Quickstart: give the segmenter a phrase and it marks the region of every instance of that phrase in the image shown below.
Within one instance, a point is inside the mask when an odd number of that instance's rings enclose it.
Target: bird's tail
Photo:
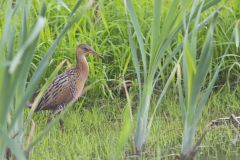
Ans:
[[[32,102],[28,101],[27,100],[27,105],[29,109],[31,109],[33,104]]]
[[[39,92],[36,92],[36,94],[35,92],[29,101],[27,101],[27,105],[29,109],[31,109],[34,101],[37,96],[38,96]]]

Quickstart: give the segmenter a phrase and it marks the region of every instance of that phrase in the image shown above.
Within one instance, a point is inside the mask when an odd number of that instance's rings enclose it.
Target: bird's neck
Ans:
[[[76,67],[79,71],[83,77],[87,77],[89,73],[89,68],[88,63],[86,59],[85,55],[81,55],[77,56],[77,63]]]

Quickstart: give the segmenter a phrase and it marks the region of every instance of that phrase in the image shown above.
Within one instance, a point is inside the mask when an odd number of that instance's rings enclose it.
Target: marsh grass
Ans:
[[[134,63],[133,65],[128,33],[129,18],[126,18],[125,5],[121,0],[111,1],[106,0],[95,2],[61,39],[46,63],[47,70],[39,76],[40,83],[33,87],[34,90],[44,85],[58,64],[67,59],[73,67],[75,63],[75,48],[78,43],[89,43],[96,51],[104,55],[104,60],[97,60],[90,57],[88,59],[90,66],[90,74],[87,84],[91,86],[84,96],[67,111],[64,117],[66,122],[66,133],[62,135],[58,125],[54,126],[33,149],[30,155],[30,159],[107,159],[115,157],[122,159],[133,157],[132,138],[137,116],[137,104],[139,104],[139,88]],[[218,117],[224,117],[233,113],[239,115],[239,52],[236,39],[231,39],[234,28],[238,28],[239,10],[239,2],[234,0],[222,1],[216,6],[204,12],[201,16],[201,20],[205,19],[215,11],[217,7],[226,6],[232,11],[225,9],[220,12],[216,25],[214,35],[213,57],[210,66],[209,74],[213,75],[215,66],[221,61],[221,57],[226,47],[230,47],[223,64],[217,84],[210,96],[210,100],[202,114],[196,132],[196,136],[201,135],[201,130],[209,121]],[[174,159],[177,153],[180,153],[183,130],[176,83],[176,77],[172,77],[165,96],[157,106],[158,95],[162,92],[171,72],[180,56],[173,56],[174,61],[170,62],[161,73],[161,79],[156,81],[156,87],[153,91],[153,96],[150,104],[149,115],[153,113],[156,106],[155,116],[152,122],[151,129],[142,154],[143,159]],[[27,80],[29,82],[54,41],[68,21],[70,13],[69,9],[74,8],[75,2],[71,0],[61,4],[56,1],[52,0],[47,2],[45,16],[46,20],[35,48],[35,52],[31,52],[33,57],[29,69]],[[239,152],[239,142],[234,145],[230,142],[235,135],[230,128],[218,128],[208,133],[196,158],[208,157],[213,158],[219,157],[234,158]],[[132,0],[132,5],[135,10],[144,41],[145,52],[148,57],[151,53],[152,34],[151,29],[155,6],[152,1],[142,1]],[[36,125],[36,132],[32,135],[34,139],[46,127],[46,118],[48,114],[44,112],[32,115]],[[27,25],[34,25],[42,4],[37,1],[33,1]],[[126,99],[126,94],[122,90],[123,78],[132,84],[129,90],[134,124],[130,120],[129,103]],[[198,32],[199,38],[197,42],[200,46],[196,49],[201,51],[208,26],[202,23],[202,29]],[[181,43],[183,36],[175,36],[172,45],[165,51],[168,56],[174,51],[175,46]],[[166,17],[172,1],[163,0],[161,12],[162,17]],[[4,18],[6,9],[6,1],[0,5],[0,15]],[[15,33],[19,35],[22,18],[15,18],[15,23],[18,27]],[[3,79],[2,71],[5,58],[1,53],[0,78]],[[0,23],[1,36],[3,35],[5,20],[5,17]],[[165,24],[163,19],[159,22],[161,27]],[[26,109],[24,118],[30,113]],[[135,41],[134,30],[130,27]],[[10,139],[11,135],[6,135],[5,139]],[[138,44],[135,50],[140,53]],[[163,56],[162,60],[166,61],[167,57]],[[162,62],[158,69],[163,67]],[[67,67],[63,66],[60,72]],[[16,38],[16,43],[20,44]]]
[[[135,146],[138,152],[141,152],[143,146],[146,141],[151,128],[152,122],[157,109],[168,89],[168,87],[176,72],[176,70],[182,55],[176,55],[183,48],[185,54],[183,54],[183,61],[184,89],[185,93],[182,93],[182,90],[180,86],[180,101],[184,119],[190,115],[184,112],[185,106],[182,105],[186,99],[182,97],[184,96],[196,98],[198,94],[198,86],[202,84],[206,74],[208,73],[208,69],[199,67],[198,72],[196,72],[195,64],[197,60],[196,52],[197,50],[197,33],[201,28],[204,25],[216,17],[215,13],[209,15],[199,24],[201,13],[220,2],[218,0],[214,1],[184,1],[180,2],[176,1],[171,1],[169,8],[166,12],[166,16],[162,18],[162,1],[154,1],[153,18],[152,25],[150,29],[151,34],[149,51],[145,48],[148,43],[144,41],[146,35],[143,35],[138,21],[138,17],[131,2],[132,1],[125,1],[126,11],[129,17],[128,30],[133,64],[137,75],[139,90],[139,98],[137,122],[135,133]],[[153,92],[157,81],[163,77],[165,79],[162,91],[157,100],[154,113],[149,116],[150,104],[152,100]],[[212,46],[207,46],[212,43],[210,42],[205,42],[205,46],[203,46],[203,52],[200,56],[200,64],[203,67],[210,64]],[[184,34],[190,34],[190,39],[187,44],[185,35],[181,43],[176,43],[175,38],[177,36],[181,36],[181,30],[184,30]],[[192,147],[191,144],[193,139],[194,131],[191,130],[192,136],[188,134],[184,133],[184,136],[192,138],[191,142],[184,145],[187,140],[183,140],[183,148]],[[168,76],[163,76],[162,72],[164,72],[165,67],[170,66],[169,63],[174,64]],[[195,21],[194,29],[190,32],[190,24]],[[195,103],[196,99],[192,100],[187,99],[187,103]],[[173,48],[169,55],[167,52],[168,48]],[[191,82],[195,80],[196,81],[195,88]],[[164,25],[160,26],[161,19]],[[136,35],[137,44],[135,41],[134,35]],[[192,76],[196,74],[196,80]],[[208,32],[207,35],[211,34],[213,32]],[[189,116],[194,117],[193,113]],[[191,107],[187,106],[185,107],[188,109]],[[137,49],[137,48],[139,48],[139,54]],[[189,128],[192,124],[191,125],[186,128]],[[216,80],[217,75],[215,77]]]
[[[64,117],[66,128],[64,135],[59,130],[59,125],[57,125],[44,137],[42,141],[34,147],[31,155],[31,159],[101,159],[111,159],[115,155],[114,159],[130,159],[135,156],[131,152],[131,144],[129,143],[125,144],[122,149],[119,150],[118,154],[115,154],[115,146],[119,145],[119,139],[123,124],[122,115],[126,101],[118,99],[112,101],[106,100],[97,100],[96,104],[92,106],[87,105],[87,104],[80,106],[76,104],[77,107],[82,107],[81,111],[77,112],[75,108],[70,108]],[[167,94],[166,97],[159,106],[156,116],[143,153],[139,158],[148,159],[175,159],[181,148],[182,135],[179,133],[183,131],[182,120],[178,103],[178,97],[171,94]],[[202,143],[200,150],[195,159],[207,158],[212,159],[221,157],[225,159],[237,156],[240,150],[239,141],[234,145],[232,141],[236,135],[230,126],[221,126],[223,127],[215,128],[209,132]],[[239,99],[237,94],[233,93],[227,93],[227,87],[221,93],[213,95],[207,104],[197,127],[197,136],[200,136],[202,132],[202,128],[209,122],[217,117],[224,117],[229,115],[232,113],[240,114],[239,107]],[[36,134],[45,127],[45,123],[47,119],[46,114],[40,113],[33,116],[36,123]],[[224,97],[221,95],[225,93]]]

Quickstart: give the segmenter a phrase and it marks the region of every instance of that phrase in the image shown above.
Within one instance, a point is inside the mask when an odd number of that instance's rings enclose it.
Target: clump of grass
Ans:
[[[202,10],[203,2],[199,8],[192,7],[190,15],[193,15],[196,10],[198,12],[194,25],[193,29],[190,29],[190,21],[184,16],[184,26],[185,34],[183,42],[183,75],[184,89],[182,88],[181,81],[181,72],[179,67],[178,74],[178,82],[180,99],[180,103],[182,114],[184,126],[183,139],[182,149],[181,151],[182,155],[182,159],[193,159],[196,152],[193,148],[194,137],[198,122],[200,114],[207,101],[220,69],[218,66],[213,78],[210,82],[207,88],[205,93],[201,96],[201,89],[204,84],[205,79],[208,72],[213,52],[212,51],[213,35],[214,23],[211,24],[207,33],[207,36],[202,49],[200,56],[197,52],[197,35],[200,16],[201,10]],[[212,21],[214,22],[216,18],[216,15],[214,15]],[[192,34],[189,35],[190,30],[192,30]],[[200,57],[198,61],[198,57]]]
[[[141,151],[150,131],[153,119],[157,109],[162,99],[165,94],[170,83],[176,71],[176,65],[173,67],[171,72],[164,85],[163,90],[157,99],[156,107],[154,105],[154,111],[150,118],[149,117],[150,101],[151,103],[154,88],[156,87],[156,83],[163,74],[162,74],[165,68],[173,59],[180,50],[183,44],[178,44],[174,48],[171,54],[167,55],[167,49],[173,47],[175,42],[175,38],[185,26],[187,24],[183,23],[184,18],[188,18],[187,23],[192,22],[196,17],[198,12],[194,9],[202,7],[204,8],[200,12],[200,13],[212,6],[218,3],[218,1],[209,1],[205,3],[201,3],[198,1],[193,1],[196,3],[192,3],[189,1],[183,1],[181,4],[177,1],[172,1],[168,11],[166,11],[166,15],[164,19],[161,14],[162,6],[162,2],[155,0],[154,3],[153,19],[151,29],[151,43],[149,51],[145,49],[144,38],[141,31],[137,17],[133,7],[131,1],[125,1],[125,5],[130,19],[129,28],[129,41],[131,48],[132,59],[135,69],[137,76],[139,88],[139,95],[140,101],[138,105],[138,109],[137,122],[135,134],[135,144],[137,151]],[[132,32],[131,26],[133,26],[138,44],[137,46],[134,40],[134,35]],[[182,7],[182,10],[186,10],[186,12],[181,12],[177,7]],[[163,18],[163,25],[160,27],[161,18]],[[207,17],[205,23],[211,19],[211,17]],[[140,56],[138,53],[137,47],[139,47]],[[176,64],[180,63],[177,60]],[[201,27],[202,25],[197,26]]]
[[[229,51],[230,42],[224,50],[222,54],[223,56],[219,57],[220,63],[213,68],[215,69],[210,69],[212,59],[213,55],[213,38],[215,26],[218,16],[219,11],[214,12],[210,25],[208,29],[205,41],[203,44],[201,52],[197,50],[198,31],[200,30],[196,27],[199,25],[200,15],[202,7],[199,8],[192,8],[191,12],[197,11],[197,16],[196,21],[192,24],[185,16],[184,21],[184,30],[183,51],[182,74],[179,66],[178,75],[178,86],[180,103],[184,126],[183,139],[181,151],[181,159],[194,159],[195,155],[198,150],[201,140],[201,138],[195,146],[194,143],[194,137],[200,117],[202,111],[205,106],[214,86],[221,68],[224,62],[224,58]],[[237,32],[234,37],[239,36]],[[182,75],[183,85],[183,89],[181,79]],[[231,41],[233,36],[231,36],[230,39]],[[201,36],[202,40],[204,38]],[[218,9],[221,10],[222,8]]]

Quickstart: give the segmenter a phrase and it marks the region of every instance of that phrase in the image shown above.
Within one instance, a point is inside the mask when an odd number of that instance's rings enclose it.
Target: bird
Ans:
[[[104,58],[89,46],[86,44],[81,44],[76,47],[76,66],[72,69],[66,71],[58,75],[52,82],[46,90],[42,97],[41,96],[40,100],[35,109],[34,112],[36,112],[44,110],[51,110],[52,112],[49,117],[48,119],[48,123],[58,114],[70,103],[73,103],[78,100],[78,98],[82,95],[84,86],[89,74],[89,66],[87,61],[86,58],[87,55],[92,55],[100,58]],[[64,122],[62,118],[59,119],[61,129],[64,130]],[[29,107],[31,108],[32,107],[32,103],[30,103]],[[37,93],[33,96],[36,97]],[[34,99],[33,97],[32,102]]]

